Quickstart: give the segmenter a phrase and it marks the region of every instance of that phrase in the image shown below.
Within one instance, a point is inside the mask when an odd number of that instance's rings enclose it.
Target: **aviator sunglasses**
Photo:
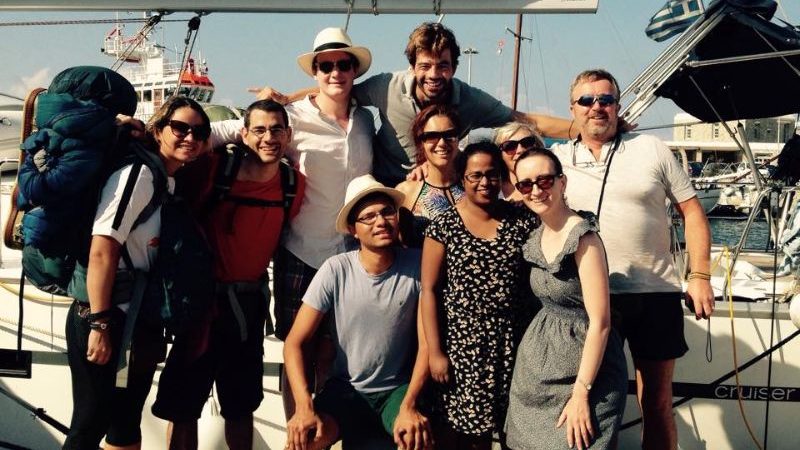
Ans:
[[[516,189],[522,194],[526,195],[532,192],[534,185],[539,187],[540,190],[550,190],[554,184],[556,178],[559,178],[563,175],[559,174],[560,175],[543,175],[537,176],[535,180],[528,179],[519,181],[515,184]]]
[[[442,138],[447,143],[457,142],[459,137],[458,131],[454,129],[448,129],[450,130],[438,131],[434,131],[424,132],[420,134],[420,141],[430,144],[438,143]]]
[[[197,125],[193,126],[178,120],[171,120],[166,123],[170,126],[173,135],[181,139],[187,137],[190,133],[197,140],[204,141],[208,139],[210,135],[210,127],[207,125]]]
[[[596,101],[602,107],[613,105],[617,103],[617,99],[614,95],[610,94],[600,94],[596,95],[584,95],[573,101],[573,103],[577,104],[584,107],[591,107]]]
[[[314,62],[314,64],[317,69],[325,74],[330,74],[334,69],[334,65],[338,70],[340,72],[346,72],[350,71],[353,67],[353,63],[352,59],[344,59],[335,61]]]
[[[518,140],[509,140],[502,142],[499,146],[500,150],[506,153],[512,154],[517,151],[518,146],[522,146],[524,150],[540,149],[544,149],[539,146],[539,140],[534,136],[529,136]]]

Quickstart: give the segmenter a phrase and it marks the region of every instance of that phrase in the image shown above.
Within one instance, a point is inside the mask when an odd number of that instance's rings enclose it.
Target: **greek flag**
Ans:
[[[701,0],[669,0],[650,20],[649,24],[645,30],[647,36],[656,41],[660,42],[680,33],[690,26],[695,19],[702,14],[704,10],[703,5]]]

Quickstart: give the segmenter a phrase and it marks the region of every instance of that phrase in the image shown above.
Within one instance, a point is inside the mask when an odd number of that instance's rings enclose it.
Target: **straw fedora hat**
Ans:
[[[348,227],[347,218],[352,208],[362,199],[370,194],[378,192],[386,194],[394,200],[396,208],[403,203],[405,196],[402,192],[396,189],[386,187],[382,184],[374,179],[372,175],[367,174],[353,179],[348,185],[345,198],[345,203],[337,215],[336,224],[336,230],[342,233],[349,233]]]
[[[356,78],[366,73],[371,64],[371,53],[367,48],[353,46],[350,38],[346,32],[340,28],[330,27],[332,28],[326,28],[319,32],[314,40],[313,51],[299,56],[297,61],[301,69],[310,76],[314,77],[313,64],[314,58],[320,53],[326,52],[339,51],[348,53],[354,56],[358,61],[359,65],[355,73]]]

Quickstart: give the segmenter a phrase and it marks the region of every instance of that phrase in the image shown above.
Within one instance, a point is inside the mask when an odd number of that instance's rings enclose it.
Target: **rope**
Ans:
[[[77,25],[96,24],[119,23],[139,23],[146,22],[151,19],[141,18],[128,18],[126,19],[109,19],[75,20],[47,21],[10,22],[0,22],[0,27],[5,26],[38,26],[61,25]],[[164,19],[163,22],[187,22],[187,19]]]
[[[73,299],[69,297],[55,295],[51,294],[47,295],[34,293],[35,294],[25,293],[24,299],[37,303],[43,303],[48,304],[53,303],[61,305],[69,305],[72,303]],[[0,288],[4,289],[9,292],[15,295],[19,295],[19,288],[14,285],[3,282],[0,282]]]
[[[726,258],[728,262],[727,268],[725,269],[726,285],[726,291],[722,294],[727,297],[729,313],[731,334],[735,382],[737,389],[737,401],[741,416],[748,432],[754,444],[759,450],[763,450],[763,448],[756,438],[746,414],[741,394],[741,385],[739,375],[739,370],[737,346],[735,331],[733,305],[733,292],[731,283],[732,271],[733,271],[731,254],[728,247],[724,246],[720,258]]]
[[[201,21],[201,16],[205,14],[201,12],[190,20],[188,24],[188,28],[186,37],[184,41],[185,45],[183,54],[181,58],[181,69],[178,75],[178,82],[175,91],[173,92],[173,96],[180,95],[180,90],[182,83],[183,74],[186,72],[186,68],[197,36],[197,31],[199,28]]]
[[[441,0],[433,0],[433,7],[434,15],[438,16],[442,16],[441,7]]]
[[[345,24],[344,29],[347,33],[348,30],[351,16],[354,3],[355,0],[345,0],[347,4],[347,11],[346,20]]]
[[[375,16],[379,15],[378,6],[378,0],[372,0],[372,12]]]

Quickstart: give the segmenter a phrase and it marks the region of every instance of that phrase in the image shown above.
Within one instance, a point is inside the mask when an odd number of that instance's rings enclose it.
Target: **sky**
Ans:
[[[583,69],[602,67],[612,72],[623,86],[632,81],[671,41],[658,43],[646,37],[644,30],[651,16],[664,4],[664,0],[600,0],[597,14],[552,14],[524,15],[522,35],[533,39],[522,42],[518,110],[568,117],[568,87],[575,75]],[[296,63],[297,55],[310,51],[317,31],[330,26],[344,27],[346,15],[242,13],[214,13],[203,17],[195,47],[209,66],[211,78],[217,88],[215,103],[245,106],[255,99],[247,88],[269,85],[283,92],[314,85],[314,81],[300,70]],[[59,71],[74,65],[112,65],[113,59],[100,53],[104,35],[112,28],[112,24],[24,26],[0,26],[0,92],[22,96],[33,87],[46,86]],[[514,47],[513,36],[506,28],[515,29],[516,15],[447,15],[442,22],[454,31],[462,50],[471,47],[480,52],[472,57],[471,83],[510,105]],[[409,34],[420,22],[437,20],[432,13],[428,15],[353,15],[348,31],[355,44],[369,47],[373,55],[373,66],[366,75],[406,69],[408,64],[403,52]],[[0,23],[56,20],[114,19],[115,12],[54,13],[0,12]],[[678,109],[671,101],[660,99],[638,120],[641,127],[671,123]],[[182,46],[186,31],[186,22],[164,23],[155,37],[171,48]],[[776,16],[794,24],[800,24],[800,0],[782,0]],[[455,77],[468,81],[468,56],[462,55]],[[177,13],[166,17],[172,19],[189,19],[191,14]],[[125,34],[135,34],[139,24],[127,24]],[[141,13],[122,13],[119,17],[140,17]],[[671,131],[664,130],[656,133],[669,138]]]

